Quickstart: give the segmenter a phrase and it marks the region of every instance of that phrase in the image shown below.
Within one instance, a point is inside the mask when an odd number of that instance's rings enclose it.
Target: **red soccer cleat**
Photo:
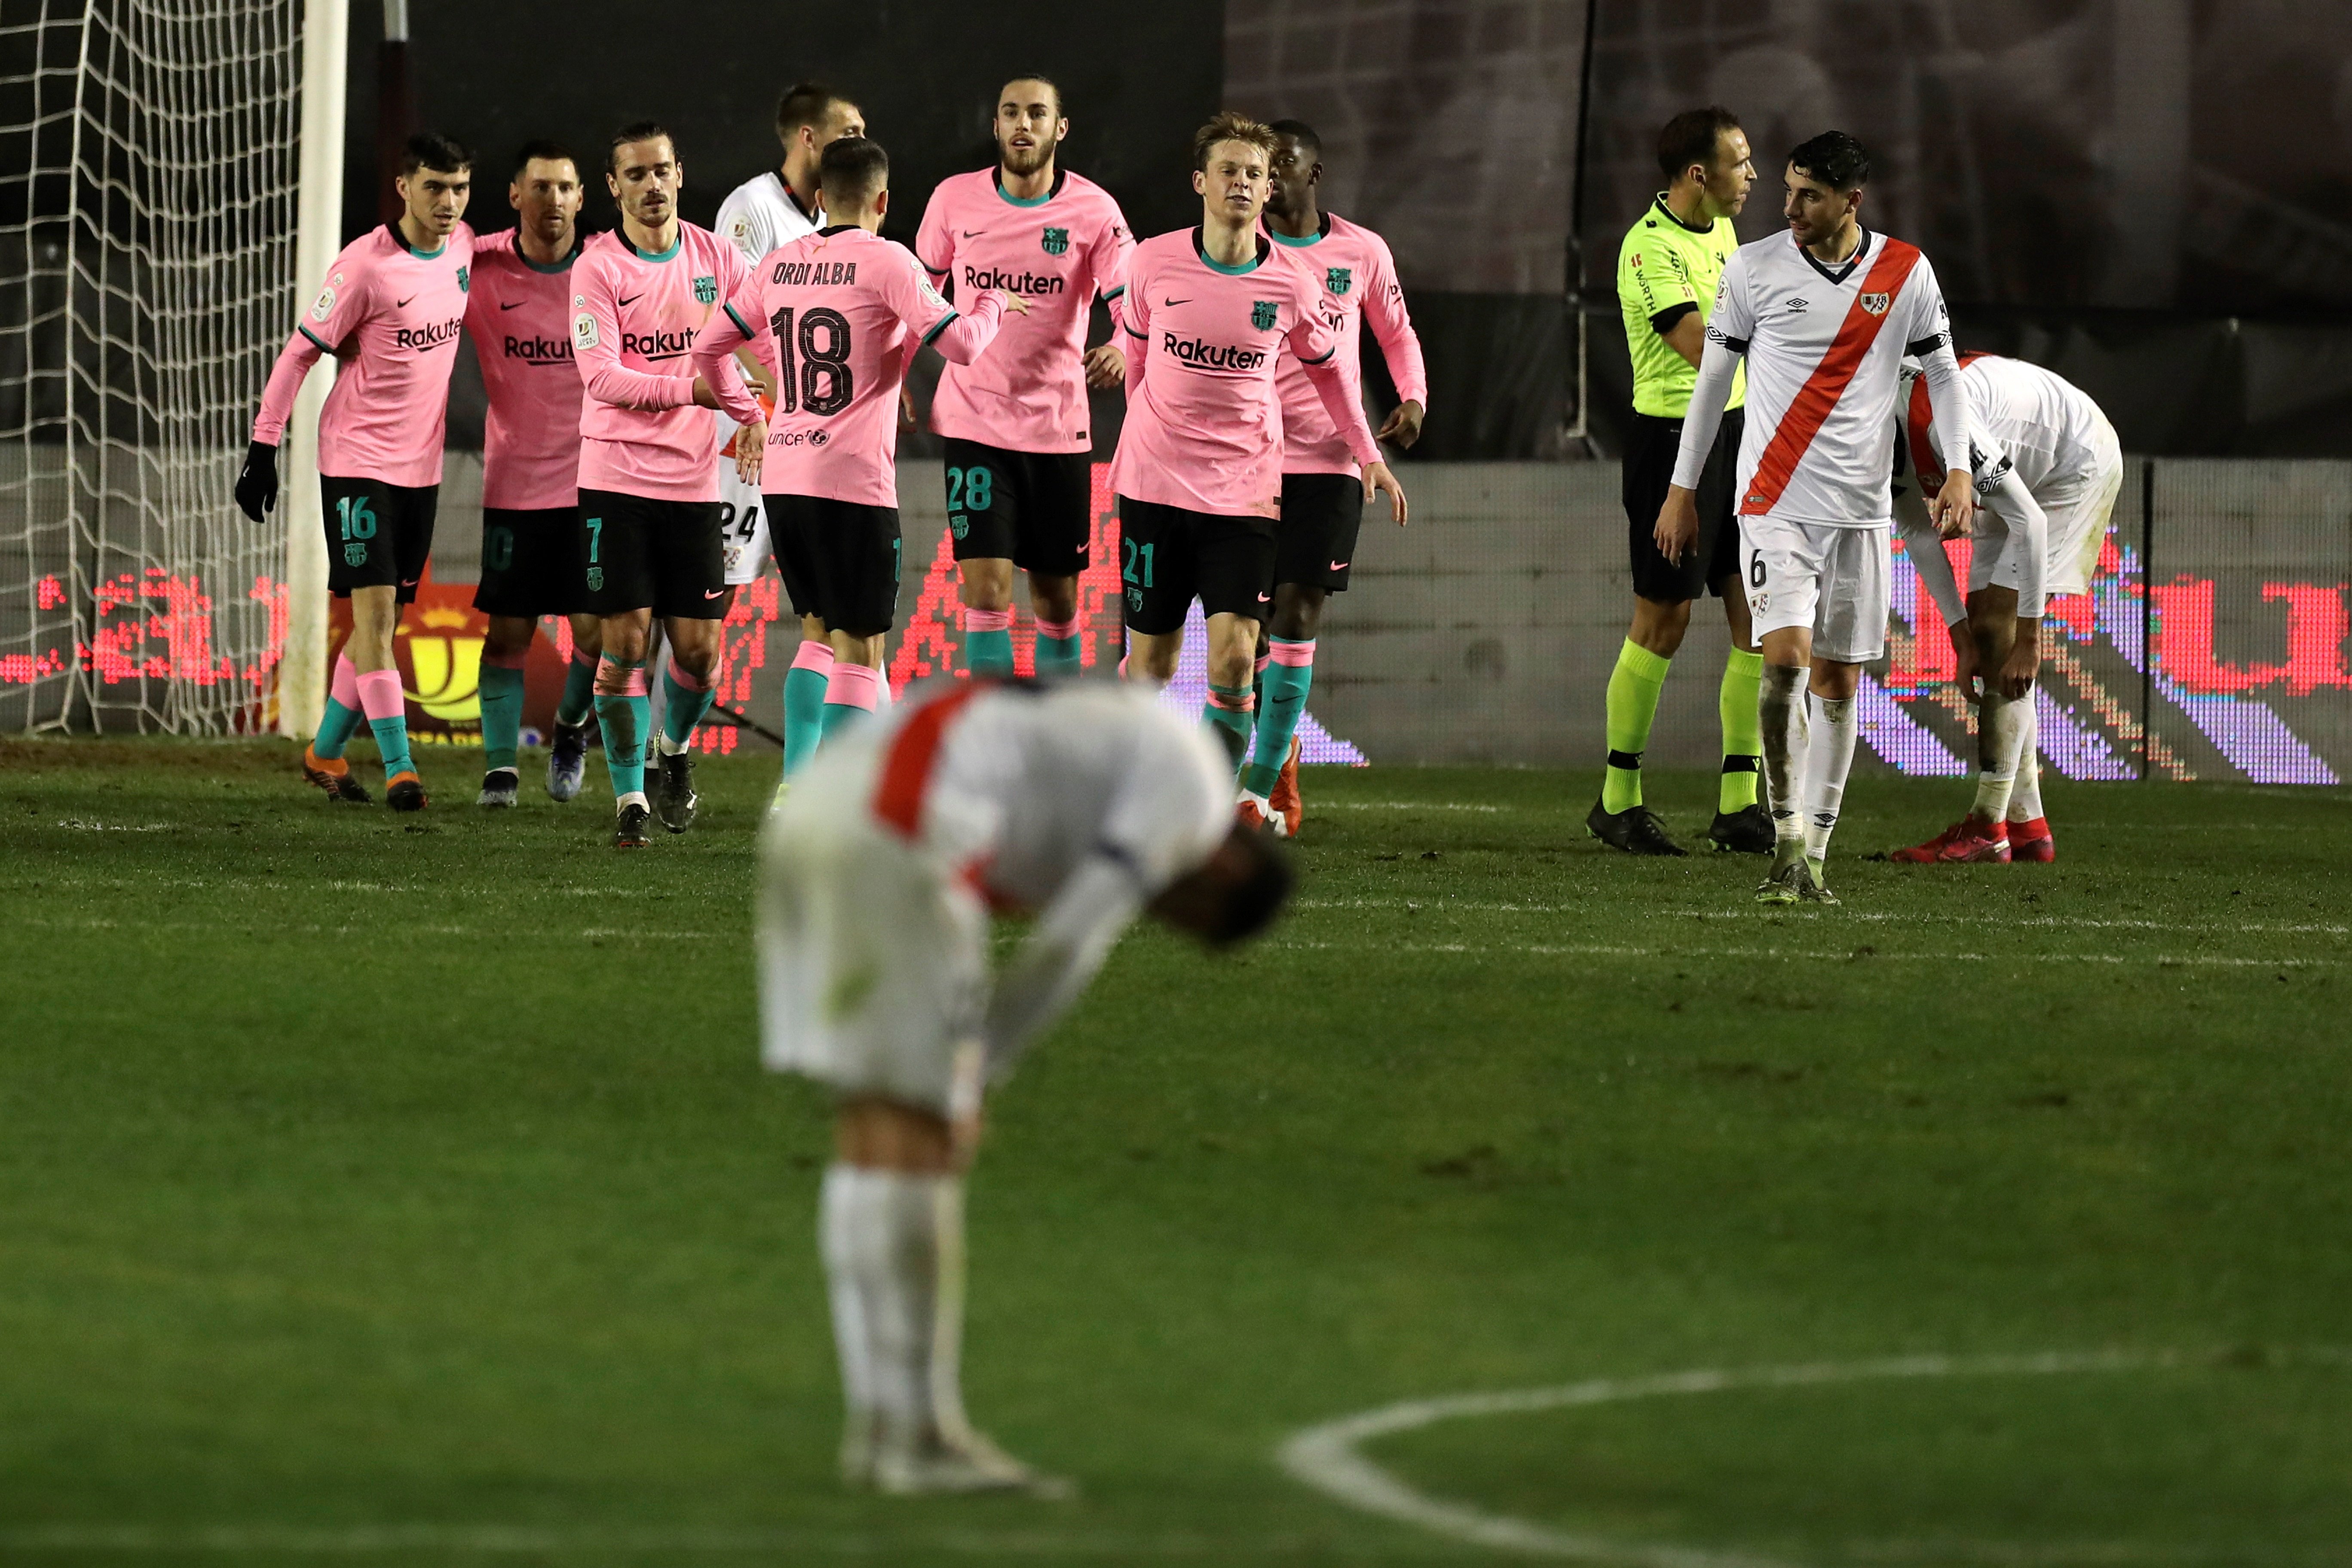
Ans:
[[[1281,836],[1295,839],[1303,821],[1303,803],[1298,785],[1298,771],[1302,747],[1298,736],[1293,735],[1286,760],[1268,795],[1268,804],[1275,814],[1282,819]]]
[[[1971,814],[1923,845],[1898,849],[1889,855],[1890,861],[1912,864],[2009,863],[2012,855],[2004,823],[1983,824]]]
[[[1262,798],[1244,794],[1236,804],[1235,816],[1238,826],[1260,831],[1278,832],[1281,821]]]
[[[2055,860],[2054,841],[2047,816],[2039,816],[2027,822],[2008,823],[2011,860],[2045,864]]]

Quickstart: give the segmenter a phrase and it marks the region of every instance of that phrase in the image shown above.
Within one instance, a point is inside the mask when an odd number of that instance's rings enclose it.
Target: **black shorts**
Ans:
[[[583,590],[582,563],[578,558],[583,536],[578,508],[522,510],[485,508],[479,579],[473,607],[489,616],[533,618],[572,612]]]
[[[413,604],[429,558],[437,509],[437,485],[419,488],[394,486],[378,479],[320,476],[322,510],[330,568],[328,584],[332,596],[347,597],[358,587],[394,586],[399,605]]]
[[[764,498],[773,548],[795,615],[819,616],[828,630],[863,637],[880,636],[893,628],[902,556],[899,514],[896,507],[772,493]]]
[[[1622,494],[1627,516],[1633,588],[1639,597],[1667,604],[1691,601],[1710,591],[1719,597],[1740,569],[1739,531],[1733,493],[1745,411],[1726,410],[1696,495],[1700,526],[1696,546],[1679,563],[1668,563],[1656,547],[1654,534],[1658,515],[1671,484],[1681,441],[1682,420],[1635,414],[1628,432],[1622,468]]]
[[[726,587],[719,502],[665,500],[584,489],[580,491],[577,562],[582,588],[571,609],[607,617],[646,608],[665,618],[719,619]]]
[[[1034,454],[1008,451],[956,437],[945,440],[947,506],[955,560],[1011,559],[1018,568],[1040,576],[1077,576],[1088,565],[1091,531],[1092,458],[1089,453]]]
[[[1215,515],[1122,497],[1118,501],[1120,522],[1120,560],[1126,626],[1141,635],[1164,635],[1182,629],[1191,602],[1197,596],[1206,616],[1232,613],[1262,622],[1269,616],[1276,548],[1274,519]]]
[[[1345,592],[1364,506],[1361,479],[1354,476],[1312,473],[1282,476],[1282,516],[1277,525],[1274,583],[1313,586],[1330,592]]]

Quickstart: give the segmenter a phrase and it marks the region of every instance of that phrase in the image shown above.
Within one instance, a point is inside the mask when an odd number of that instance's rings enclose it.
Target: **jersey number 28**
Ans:
[[[847,363],[851,351],[850,323],[839,311],[824,307],[811,308],[795,318],[794,308],[785,307],[774,310],[769,323],[778,348],[781,368],[777,390],[779,413],[803,412],[826,417],[848,407],[854,395],[853,378]]]

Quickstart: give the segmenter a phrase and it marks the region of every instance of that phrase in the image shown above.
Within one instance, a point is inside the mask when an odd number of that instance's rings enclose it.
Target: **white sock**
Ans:
[[[1802,833],[1807,858],[1817,862],[1825,858],[1827,847],[1837,822],[1857,740],[1856,699],[1834,700],[1811,697],[1821,729],[1812,733],[1806,756],[1802,798],[1804,805]]]
[[[615,801],[616,817],[620,811],[634,804],[641,808],[650,809],[647,796],[641,791],[633,791],[618,796]]]
[[[1800,837],[1802,826],[1798,814],[1801,799],[1799,783],[1805,770],[1809,733],[1804,689],[1805,670],[1768,664],[1763,668],[1759,698],[1766,804],[1773,819],[1776,841]]]
[[[2017,701],[1988,689],[1980,700],[1979,721],[1979,772],[1971,814],[1984,823],[2003,822],[2018,776],[2020,749],[2032,709],[2032,694]]]
[[[2040,789],[2040,770],[2038,763],[2038,689],[2021,705],[2025,710],[2019,741],[2019,758],[2014,784],[2006,811],[2007,820],[2012,823],[2028,823],[2044,816]]]
[[[656,736],[658,754],[666,757],[683,753],[688,749],[686,743],[673,742],[664,731]]]
[[[866,1200],[859,1168],[835,1163],[827,1169],[820,1194],[820,1248],[828,1283],[829,1300],[848,1420],[854,1427],[870,1419],[876,1408],[871,1354],[866,1337],[865,1311],[856,1275],[860,1210]]]
[[[890,682],[887,656],[877,668],[877,711],[886,710],[895,700]]]
[[[961,1183],[956,1179],[835,1163],[827,1173],[823,1209],[824,1249],[843,1365],[845,1394],[855,1419],[861,1399],[880,1417],[886,1438],[908,1443],[932,1430],[960,1431],[962,1422],[960,1394],[954,1389],[961,1323]]]

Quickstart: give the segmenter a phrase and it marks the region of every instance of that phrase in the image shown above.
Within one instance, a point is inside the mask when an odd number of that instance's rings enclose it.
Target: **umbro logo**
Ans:
[[[518,308],[526,301],[502,302],[499,306],[499,310],[504,311]]]
[[[621,297],[615,301],[618,307],[625,308],[644,296],[642,290],[639,295]]]
[[[1789,309],[1792,311],[1803,311],[1809,308],[1809,300],[1801,297],[1791,299],[1789,304]]]

